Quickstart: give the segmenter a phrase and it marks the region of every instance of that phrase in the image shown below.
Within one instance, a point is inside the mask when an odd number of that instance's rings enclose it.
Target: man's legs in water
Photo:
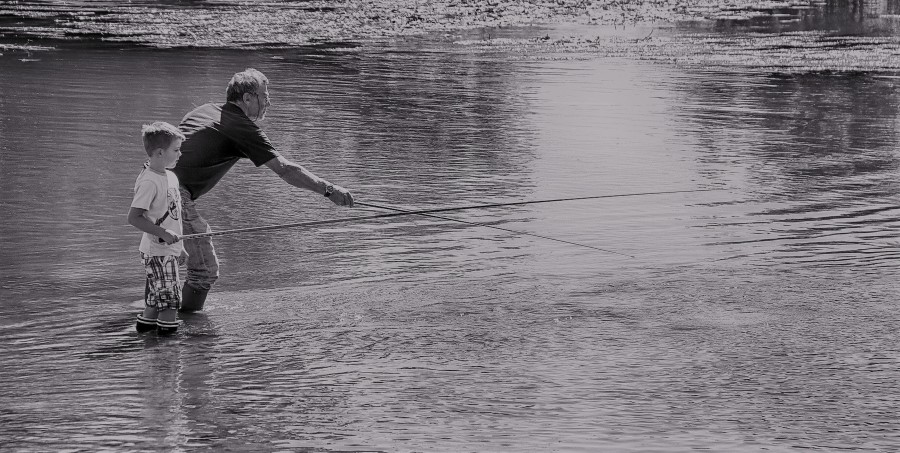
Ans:
[[[187,262],[187,277],[182,290],[182,298],[181,311],[197,311],[202,309],[207,295],[211,287],[218,277],[219,263],[210,237],[203,238],[184,240],[184,246],[189,256]],[[195,204],[186,188],[181,187],[183,232],[185,235],[210,232],[211,230],[207,221],[197,212]]]

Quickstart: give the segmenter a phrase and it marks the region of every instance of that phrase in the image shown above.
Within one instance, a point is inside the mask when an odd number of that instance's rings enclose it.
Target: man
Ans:
[[[217,183],[240,158],[249,158],[257,167],[265,165],[290,185],[322,194],[334,203],[341,206],[353,206],[353,198],[350,192],[319,177],[279,154],[256,123],[264,118],[270,103],[267,77],[255,69],[247,69],[234,75],[228,85],[225,105],[206,104],[195,109],[186,115],[179,126],[186,138],[181,147],[182,155],[173,171],[180,181],[184,235],[209,232],[209,224],[196,211],[196,200],[213,188]],[[182,291],[182,311],[201,310],[209,290],[218,277],[218,261],[210,238],[186,240],[184,245],[189,255],[187,266],[187,278]]]

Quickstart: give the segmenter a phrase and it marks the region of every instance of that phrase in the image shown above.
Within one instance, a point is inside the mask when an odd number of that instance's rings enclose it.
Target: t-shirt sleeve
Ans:
[[[234,139],[238,147],[243,154],[252,161],[255,166],[259,167],[272,159],[280,156],[273,146],[264,132],[254,123],[248,121],[242,123],[235,134]]]
[[[156,196],[156,187],[151,181],[142,181],[135,186],[135,193],[130,207],[149,210],[152,203]]]

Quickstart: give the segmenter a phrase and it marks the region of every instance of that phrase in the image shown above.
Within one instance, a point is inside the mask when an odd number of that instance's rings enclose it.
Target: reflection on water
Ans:
[[[899,69],[895,56],[900,42],[900,4],[895,0],[826,0],[806,3],[791,2],[751,3],[717,9],[706,14],[703,21],[683,21],[678,28],[686,33],[687,39],[664,40],[649,45],[657,49],[650,52],[664,58],[673,58],[684,64],[752,67],[776,72],[895,71]]]
[[[243,52],[238,51],[71,49],[29,59],[0,55],[0,76],[22,85],[0,97],[0,256],[0,362],[0,429],[10,450],[61,450],[76,445],[90,450],[539,451],[791,450],[796,448],[892,450],[900,445],[895,414],[899,404],[895,248],[884,244],[897,231],[896,184],[899,100],[887,74],[780,73],[682,66],[623,58],[543,59],[423,40],[373,47]],[[528,231],[634,255],[635,259],[434,219],[408,219],[220,237],[223,275],[204,312],[187,316],[177,337],[137,336],[132,328],[142,284],[136,253],[138,234],[124,223],[131,187],[141,161],[139,125],[154,120],[176,121],[193,106],[222,98],[228,76],[250,65],[269,75],[274,106],[264,126],[278,148],[322,175],[353,189],[359,199],[412,208],[587,195],[710,188],[714,191],[523,206],[452,214],[462,219]],[[314,194],[291,190],[266,170],[240,164],[200,203],[216,229],[360,215],[371,211],[335,208]]]
[[[750,31],[770,33],[777,32],[791,32],[824,30],[843,35],[863,34],[896,35],[900,24],[898,17],[900,10],[900,3],[896,0],[825,0],[805,3],[795,2],[773,2],[732,6],[724,6],[710,15],[714,27],[718,32]]]
[[[895,198],[898,188],[895,172],[900,164],[896,155],[898,100],[893,82],[888,79],[855,74],[847,76],[814,75],[741,77],[736,73],[706,74],[703,81],[685,93],[685,103],[681,112],[685,127],[693,133],[709,157],[702,159],[712,165],[737,165],[746,169],[745,179],[755,185],[760,209],[751,215],[765,217],[768,228],[748,232],[733,241],[749,244],[774,240],[771,233],[776,230],[780,256],[785,260],[813,261],[820,265],[861,259],[869,265],[894,265],[883,259],[895,257],[895,250],[883,248],[883,242],[896,236],[889,226],[897,216]],[[746,218],[735,224],[737,230],[745,230]],[[767,262],[773,258],[766,254],[763,259]]]

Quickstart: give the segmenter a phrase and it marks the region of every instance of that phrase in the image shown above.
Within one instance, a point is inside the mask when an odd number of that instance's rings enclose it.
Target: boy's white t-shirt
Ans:
[[[182,232],[181,211],[182,207],[178,177],[170,171],[166,170],[165,174],[160,174],[146,166],[136,179],[134,190],[134,196],[131,207],[143,209],[147,211],[145,215],[151,221],[155,223],[161,218],[168,214],[160,225],[162,228],[170,230],[181,236]],[[184,249],[182,240],[170,245],[158,242],[158,237],[144,232],[139,248],[140,252],[150,256],[179,256]]]

